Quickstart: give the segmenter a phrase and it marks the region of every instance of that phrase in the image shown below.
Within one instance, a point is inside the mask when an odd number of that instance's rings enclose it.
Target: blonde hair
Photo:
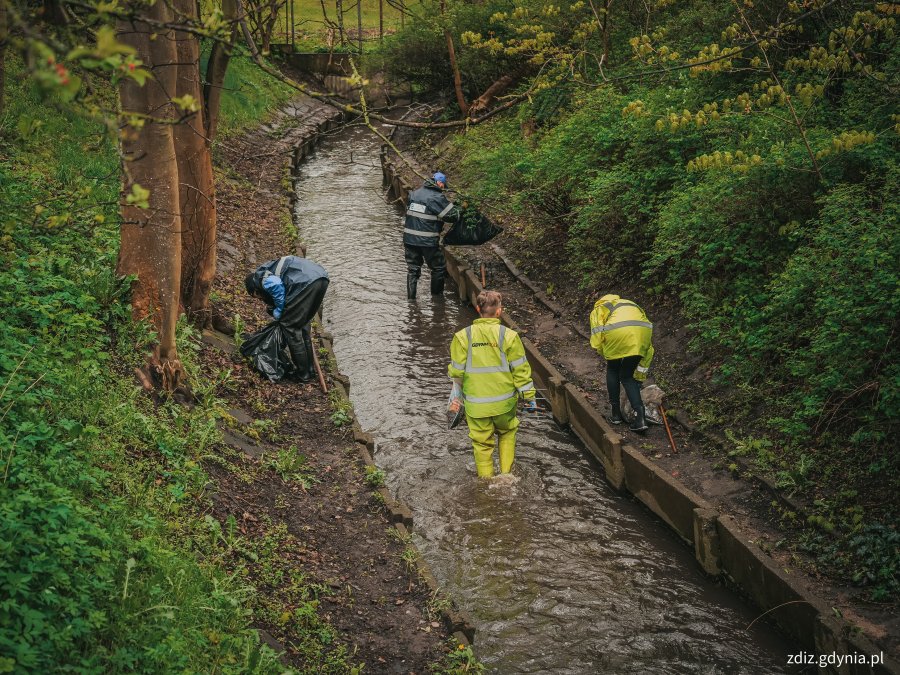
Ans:
[[[476,303],[480,314],[493,314],[501,307],[502,301],[502,295],[496,291],[484,290],[476,297]]]

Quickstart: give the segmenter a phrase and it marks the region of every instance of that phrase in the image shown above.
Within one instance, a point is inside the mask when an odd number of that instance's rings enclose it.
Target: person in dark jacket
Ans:
[[[403,238],[408,273],[407,280],[408,299],[415,299],[419,279],[423,262],[427,264],[431,273],[430,288],[433,295],[443,294],[446,271],[446,265],[444,255],[440,245],[440,237],[444,222],[454,222],[459,216],[459,209],[443,194],[447,181],[446,176],[439,172],[434,174],[432,179],[424,182],[423,186],[409,194],[407,211],[404,223]]]
[[[287,256],[265,262],[244,279],[247,293],[265,301],[270,314],[285,329],[290,355],[295,367],[296,378],[303,382],[310,381],[316,376],[313,359],[310,332],[310,321],[320,307],[329,283],[328,272],[316,263],[298,256]]]

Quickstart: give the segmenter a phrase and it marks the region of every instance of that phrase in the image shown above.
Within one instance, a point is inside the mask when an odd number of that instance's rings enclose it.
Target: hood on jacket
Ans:
[[[612,294],[606,294],[599,299],[595,302],[594,309],[596,309],[600,306],[606,303],[611,302],[614,304],[618,303],[621,299],[620,295]]]
[[[254,273],[248,274],[245,280],[245,286],[247,293],[253,296],[260,296],[263,292],[262,281],[265,275],[265,270],[257,269]]]

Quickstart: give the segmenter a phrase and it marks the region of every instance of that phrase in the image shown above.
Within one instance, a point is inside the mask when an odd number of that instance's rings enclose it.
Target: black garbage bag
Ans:
[[[302,381],[313,378],[315,374],[309,324],[321,306],[330,280],[326,277],[321,277],[307,282],[304,287],[298,289],[295,284],[279,321],[275,321],[248,337],[241,347],[241,353],[250,359],[258,370],[273,383],[295,374]]]
[[[248,337],[241,346],[240,351],[246,357],[250,358],[255,368],[272,382],[276,382],[293,373],[295,369],[289,353],[287,332],[280,322],[274,321]]]
[[[470,207],[462,209],[459,217],[444,237],[443,241],[444,245],[479,245],[485,243],[500,233],[502,229],[494,224],[476,209]]]

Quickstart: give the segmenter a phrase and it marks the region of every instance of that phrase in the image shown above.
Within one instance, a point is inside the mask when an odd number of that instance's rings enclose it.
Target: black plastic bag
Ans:
[[[309,323],[321,306],[330,280],[325,276],[301,283],[295,282],[291,290],[292,296],[283,311],[280,320],[272,322],[247,338],[241,347],[241,353],[250,359],[258,370],[272,382],[277,382],[289,376],[296,375],[303,382],[314,375],[311,341],[309,331]]]
[[[255,368],[272,382],[276,382],[293,373],[294,367],[288,349],[288,338],[285,328],[276,320],[250,336],[242,344],[240,350],[244,356],[250,358]]]
[[[502,232],[502,228],[495,225],[486,217],[474,208],[463,208],[458,219],[444,237],[443,241],[444,245],[478,245],[483,244]]]

